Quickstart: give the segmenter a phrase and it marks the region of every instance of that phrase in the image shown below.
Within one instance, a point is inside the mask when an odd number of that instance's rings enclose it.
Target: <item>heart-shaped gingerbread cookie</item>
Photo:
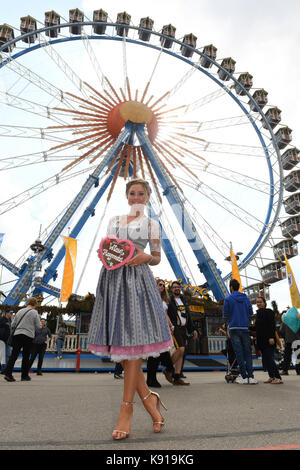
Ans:
[[[114,270],[119,268],[129,261],[133,255],[135,248],[134,244],[130,241],[125,239],[120,241],[116,236],[110,235],[101,240],[100,245],[98,251],[98,255],[104,266],[108,270]]]

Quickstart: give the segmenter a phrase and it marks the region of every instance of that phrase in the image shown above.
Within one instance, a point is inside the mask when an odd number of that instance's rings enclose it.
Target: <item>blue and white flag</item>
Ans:
[[[5,233],[0,233],[0,248],[3,240],[4,234]]]

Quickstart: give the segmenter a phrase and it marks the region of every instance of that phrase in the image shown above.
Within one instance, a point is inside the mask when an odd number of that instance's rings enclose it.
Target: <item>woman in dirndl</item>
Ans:
[[[123,402],[121,406],[117,424],[112,434],[112,438],[120,440],[128,437],[130,433],[135,392],[139,395],[145,408],[152,418],[153,432],[160,432],[165,422],[160,410],[160,404],[166,409],[158,394],[148,389],[142,369],[142,360],[152,356],[159,356],[163,351],[168,351],[173,344],[167,320],[160,295],[150,267],[159,264],[161,259],[161,237],[159,224],[144,214],[145,207],[149,200],[151,192],[150,184],[142,179],[133,179],[126,184],[126,195],[130,209],[129,214],[111,218],[108,227],[107,236],[113,235],[122,240],[127,239],[134,243],[135,247],[134,256],[124,265],[114,270],[108,270],[103,266],[100,273],[88,337],[89,348],[94,354],[110,356],[113,361],[121,363],[124,369],[124,379]],[[149,242],[151,255],[143,252]]]

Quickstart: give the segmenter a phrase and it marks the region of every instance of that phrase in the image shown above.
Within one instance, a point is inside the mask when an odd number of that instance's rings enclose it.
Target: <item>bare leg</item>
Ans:
[[[138,378],[137,385],[136,389],[140,397],[145,408],[152,418],[153,422],[156,422],[153,426],[154,432],[160,432],[162,425],[157,423],[158,422],[164,422],[163,418],[159,410],[158,403],[158,397],[152,393],[145,401],[144,399],[150,392],[150,390],[146,383],[145,377],[141,368],[140,367]]]
[[[171,358],[173,365],[177,362],[181,354],[181,352],[179,348],[177,348],[175,352],[172,354]]]
[[[133,402],[135,394],[137,388],[137,384],[139,375],[139,371],[141,371],[141,367],[142,359],[136,360],[126,360],[121,363],[124,369],[124,379],[123,402],[121,407],[117,425],[115,429],[112,434],[113,439],[122,439],[126,437],[125,432],[128,436],[130,433],[131,424],[133,412]]]
[[[175,359],[174,357],[175,362],[173,362],[174,366],[175,374],[180,374],[181,372],[182,363],[183,359],[184,351],[185,348],[183,347],[179,347],[176,351],[173,357],[176,355]],[[173,358],[172,359],[173,361]]]

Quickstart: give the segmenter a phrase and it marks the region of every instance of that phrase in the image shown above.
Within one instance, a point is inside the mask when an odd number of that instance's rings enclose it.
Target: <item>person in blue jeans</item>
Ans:
[[[240,285],[238,281],[232,278],[229,286],[231,294],[224,299],[223,310],[223,317],[227,320],[229,329],[229,334],[239,367],[240,375],[235,382],[239,384],[256,384],[258,383],[253,374],[253,368],[250,337],[248,329],[249,327],[249,321],[253,313],[252,304],[247,296],[239,291]]]
[[[63,348],[66,332],[64,325],[64,323],[60,323],[59,325],[59,329],[58,329],[56,341],[57,351],[57,359],[62,359],[62,346]]]

